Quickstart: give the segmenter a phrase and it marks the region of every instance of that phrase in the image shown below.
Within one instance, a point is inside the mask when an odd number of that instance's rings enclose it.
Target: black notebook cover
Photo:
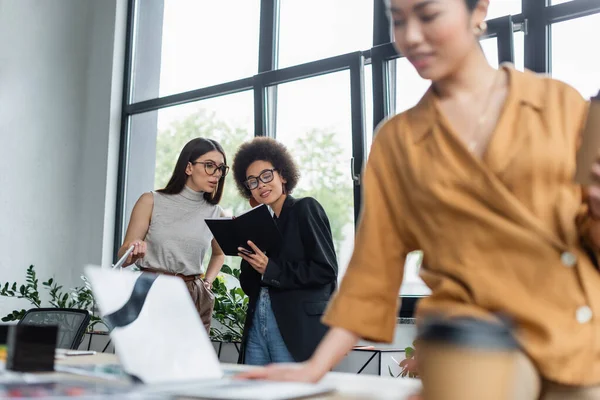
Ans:
[[[229,256],[238,256],[238,246],[252,251],[246,241],[251,240],[262,252],[272,252],[280,246],[282,240],[281,235],[273,218],[266,205],[261,205],[254,208],[249,211],[234,218],[204,219],[224,253]]]

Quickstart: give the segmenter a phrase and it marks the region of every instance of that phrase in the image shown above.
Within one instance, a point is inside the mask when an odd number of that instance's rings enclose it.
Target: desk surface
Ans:
[[[330,372],[323,379],[323,383],[331,385],[337,389],[337,393],[318,398],[322,400],[378,400],[389,399],[404,400],[410,395],[416,392],[420,387],[420,381],[413,379],[384,377],[335,372]],[[71,365],[94,364],[98,365],[105,364],[114,364],[118,363],[118,358],[113,354],[99,353],[93,356],[73,356],[57,361],[57,364],[66,365]],[[247,366],[232,364],[223,364],[223,367],[229,370],[243,370],[248,368]]]

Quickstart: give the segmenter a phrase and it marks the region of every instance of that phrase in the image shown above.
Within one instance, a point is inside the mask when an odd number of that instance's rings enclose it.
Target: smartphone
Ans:
[[[241,253],[247,255],[251,255],[255,254],[254,251],[246,249],[247,248],[242,248],[238,251]]]

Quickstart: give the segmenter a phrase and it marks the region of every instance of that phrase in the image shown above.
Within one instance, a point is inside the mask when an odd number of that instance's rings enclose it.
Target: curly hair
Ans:
[[[252,140],[241,145],[234,157],[232,169],[237,188],[242,196],[249,200],[252,196],[251,191],[245,187],[246,173],[249,166],[256,161],[261,161],[270,162],[284,180],[288,181],[284,184],[286,193],[291,193],[298,183],[300,176],[298,168],[292,156],[286,146],[272,138],[264,137],[257,137]]]

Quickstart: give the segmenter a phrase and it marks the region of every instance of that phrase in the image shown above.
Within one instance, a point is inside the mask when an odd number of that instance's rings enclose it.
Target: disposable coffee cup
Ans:
[[[474,319],[436,319],[428,319],[419,327],[418,338],[417,363],[423,386],[423,400],[513,400],[515,390],[516,366],[519,347],[511,331],[511,327],[506,321],[492,322]]]

